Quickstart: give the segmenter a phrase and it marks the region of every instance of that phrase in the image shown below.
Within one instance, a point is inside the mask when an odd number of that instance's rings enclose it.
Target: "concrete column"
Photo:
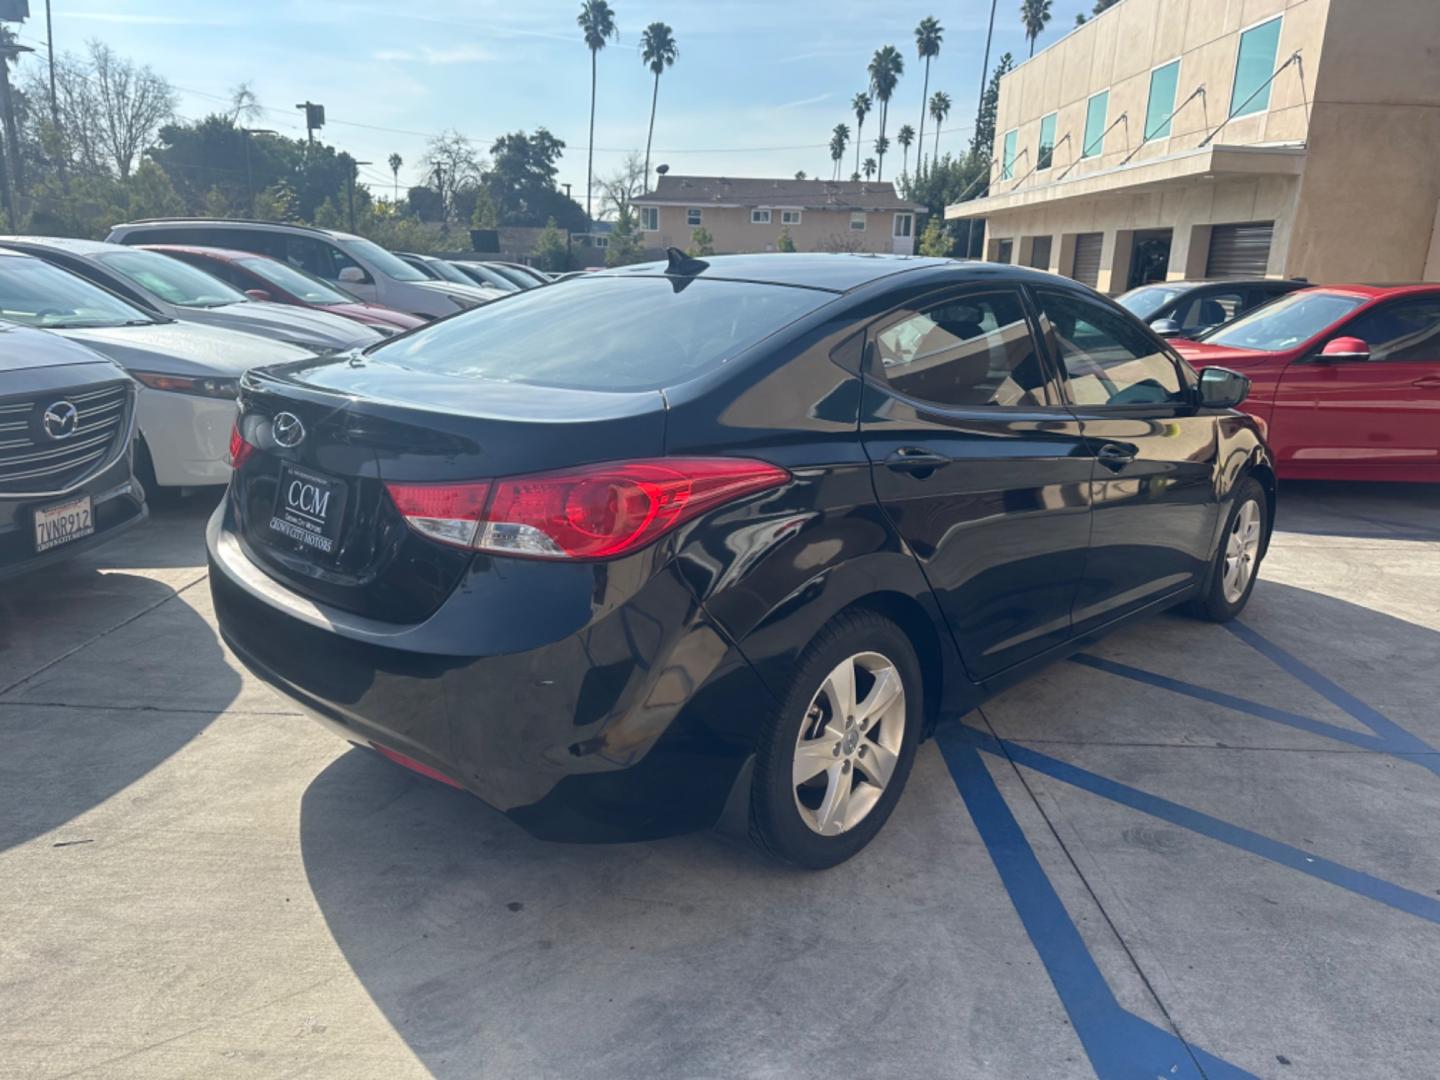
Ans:
[[[1052,263],[1054,272],[1073,277],[1076,234],[1068,233],[1059,236],[1059,243],[1052,243]]]
[[[1014,261],[1016,265],[1029,266],[1032,260],[1034,241],[1035,237],[1030,235],[1017,237],[1014,250]]]
[[[1128,281],[1134,246],[1134,230],[1118,230],[1112,235],[1106,234],[1106,251],[1102,251],[1102,263],[1098,287],[1100,291],[1113,295],[1124,291]]]
[[[1211,225],[1193,225],[1187,229],[1177,225],[1172,235],[1172,250],[1167,277],[1171,280],[1198,280],[1204,278],[1209,253]]]
[[[1428,255],[1423,273],[1424,281],[1440,281],[1440,201],[1437,201],[1435,219],[1428,251]]]

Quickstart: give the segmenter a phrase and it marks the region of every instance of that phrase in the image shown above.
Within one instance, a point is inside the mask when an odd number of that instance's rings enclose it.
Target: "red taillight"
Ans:
[[[372,748],[391,761],[415,772],[453,787],[460,788],[461,784],[449,776],[431,767],[379,744],[371,742]]]
[[[610,464],[482,482],[445,485],[386,484],[397,507],[416,530],[441,541],[499,554],[555,559],[602,559],[618,557],[646,546],[676,526],[726,502],[787,483],[789,472],[766,462],[726,458],[673,458]]]
[[[233,427],[229,440],[228,457],[232,469],[238,469],[257,448],[246,441],[240,431],[238,420]]]

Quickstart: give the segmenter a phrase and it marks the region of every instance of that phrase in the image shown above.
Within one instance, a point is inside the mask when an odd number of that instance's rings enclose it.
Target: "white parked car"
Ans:
[[[85,345],[119,364],[142,385],[136,405],[140,442],[135,471],[148,488],[186,488],[224,484],[229,478],[229,436],[234,423],[239,376],[251,367],[307,358],[311,351],[234,330],[163,320],[82,279],[36,257],[0,249],[0,319],[49,331]]]
[[[435,280],[368,239],[348,233],[288,223],[202,219],[156,219],[116,225],[107,238],[108,242],[132,245],[174,244],[203,246],[255,252],[287,262],[338,285],[363,300],[429,319],[457,313],[505,295],[502,291],[459,282]]]
[[[152,314],[180,321],[244,331],[318,352],[364,347],[384,339],[378,331],[332,313],[253,299],[216,276],[168,255],[114,244],[71,238],[0,236],[0,246],[33,255],[92,282]]]

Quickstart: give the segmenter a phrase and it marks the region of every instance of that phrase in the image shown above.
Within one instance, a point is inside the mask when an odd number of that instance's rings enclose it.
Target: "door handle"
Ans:
[[[1135,461],[1135,449],[1129,446],[1113,443],[1107,443],[1102,445],[1097,454],[1097,459],[1100,463],[1116,472]]]
[[[1429,389],[1440,389],[1440,375],[1427,375],[1413,381],[1411,385],[1418,388]]]
[[[885,466],[893,471],[918,474],[931,472],[951,462],[952,459],[944,455],[914,447],[902,447],[892,452],[884,461]]]

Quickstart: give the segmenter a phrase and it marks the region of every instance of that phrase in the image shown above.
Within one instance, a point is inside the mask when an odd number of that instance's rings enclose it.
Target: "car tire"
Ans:
[[[1215,622],[1227,622],[1239,615],[1246,605],[1254,588],[1268,539],[1268,499],[1262,485],[1252,477],[1246,477],[1236,490],[1210,573],[1206,591],[1187,605],[1187,611],[1196,617]]]
[[[858,609],[839,615],[824,627],[800,657],[780,705],[767,718],[761,733],[751,794],[750,837],[770,857],[811,870],[839,865],[865,847],[884,825],[899,798],[912,767],[924,717],[923,682],[916,653],[907,635],[894,623],[875,612]],[[812,768],[816,770],[810,778],[800,775]]]
[[[143,438],[137,438],[134,447],[134,476],[144,490],[147,503],[154,509],[166,508],[178,503],[180,494],[179,489],[161,487],[157,481],[152,457]]]

